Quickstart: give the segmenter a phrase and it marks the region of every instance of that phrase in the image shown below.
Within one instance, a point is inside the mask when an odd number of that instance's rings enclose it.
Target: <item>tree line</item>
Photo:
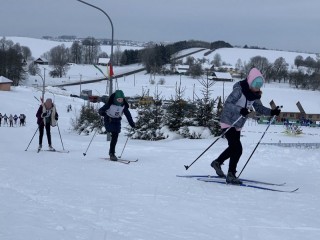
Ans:
[[[13,41],[2,38],[0,41],[0,75],[12,80],[14,86],[19,85],[20,81],[24,80],[26,76],[26,72],[24,68],[24,61],[31,58],[31,51],[28,47],[22,46],[18,43],[14,44]]]
[[[267,58],[259,56],[252,57],[248,63],[249,64],[243,64],[239,58],[236,67],[244,76],[249,72],[252,67],[256,67],[261,71],[265,78],[267,82],[275,81],[282,82],[287,82],[291,85],[297,88],[316,90],[320,90],[320,59],[316,60],[308,56],[305,60],[300,54],[294,59],[294,64],[298,70],[292,71],[292,66],[288,64],[283,57],[277,58],[273,63],[269,62]]]
[[[121,66],[137,63],[142,63],[145,67],[147,72],[152,74],[161,73],[173,73],[167,71],[163,66],[170,63],[173,69],[176,64],[184,64],[189,65],[189,71],[186,73],[194,77],[199,77],[206,73],[206,69],[202,69],[202,64],[209,60],[204,58],[200,59],[195,59],[192,57],[188,57],[185,63],[172,57],[176,53],[186,49],[195,47],[209,49],[208,54],[219,48],[232,48],[233,46],[223,41],[209,42],[192,40],[188,41],[181,41],[166,45],[160,44],[155,44],[139,50],[127,50],[121,51],[121,46],[116,46],[113,57],[113,64]],[[299,71],[291,71],[290,67],[283,57],[278,58],[271,64],[267,58],[259,56],[252,57],[248,63],[244,63],[239,58],[234,69],[239,73],[242,79],[252,67],[256,67],[261,70],[265,77],[267,82],[273,81],[286,82],[297,88],[310,89],[314,90],[319,89],[320,85],[319,75],[320,63],[319,59],[316,60],[311,57],[304,59],[300,55],[295,58],[294,64]],[[109,58],[108,54],[101,51],[100,42],[92,37],[88,37],[80,41],[78,40],[73,42],[69,49],[63,44],[55,47],[41,56],[49,60],[49,64],[53,67],[49,74],[53,77],[62,77],[66,75],[70,63],[83,64],[96,64],[99,58]],[[35,64],[30,64],[29,69],[25,69],[25,62],[32,60],[32,54],[29,48],[2,38],[0,41],[0,74],[14,81],[14,85],[18,85],[26,77],[27,71],[32,75],[39,74],[39,70]],[[210,64],[214,65],[218,71],[224,71],[224,69],[219,69],[219,66],[229,64],[223,62],[220,55],[216,54]]]
[[[205,138],[211,135],[216,136],[221,134],[219,119],[222,111],[222,104],[221,97],[214,99],[211,98],[212,88],[214,81],[203,78],[198,80],[202,87],[202,97],[194,100],[186,100],[184,97],[185,88],[180,83],[176,83],[175,95],[169,102],[169,104],[164,104],[162,97],[157,88],[155,89],[153,101],[144,104],[140,104],[137,110],[138,115],[134,129],[128,127],[128,134],[131,138],[155,141],[167,138],[169,133],[177,134],[184,138],[195,139]],[[81,134],[88,134],[96,130],[103,134],[102,126],[97,108],[92,105],[84,104],[78,117],[72,121],[74,130]]]

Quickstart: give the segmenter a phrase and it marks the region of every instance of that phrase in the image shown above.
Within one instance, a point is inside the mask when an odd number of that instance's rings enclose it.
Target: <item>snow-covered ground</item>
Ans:
[[[59,150],[66,148],[70,153],[36,152],[38,141],[37,133],[26,152],[25,150],[37,128],[35,114],[38,107],[37,97],[41,95],[37,90],[27,87],[14,87],[11,92],[0,92],[0,113],[15,114],[26,113],[28,124],[24,127],[0,127],[1,144],[0,173],[0,239],[7,240],[44,239],[48,240],[127,239],[191,239],[235,239],[282,240],[319,239],[320,235],[319,205],[320,193],[317,189],[320,178],[319,149],[285,148],[260,144],[241,177],[272,182],[286,182],[286,186],[278,188],[288,189],[301,188],[296,193],[278,193],[240,187],[201,182],[194,179],[177,178],[176,174],[215,174],[209,165],[228,144],[222,138],[187,171],[183,166],[189,164],[195,159],[213,142],[214,138],[197,140],[179,139],[164,140],[156,142],[129,140],[122,156],[125,160],[139,158],[139,162],[128,165],[106,161],[100,158],[107,156],[108,146],[105,135],[98,135],[94,138],[86,156],[83,156],[93,135],[81,136],[71,131],[70,120],[83,104],[83,100],[58,94],[46,93],[46,97],[53,97],[60,115],[59,124],[62,142],[57,128],[52,129],[52,136],[54,147]],[[304,134],[298,137],[290,137],[283,134],[283,126],[271,126],[261,143],[274,142],[319,142],[320,128],[303,128]],[[259,125],[249,120],[243,131],[242,139],[244,151],[238,167],[240,171],[261,137],[267,125]],[[117,147],[117,154],[121,153],[126,140],[123,129]],[[263,92],[273,91],[274,95],[281,95],[282,88],[270,87]],[[125,92],[131,94],[129,86],[121,85]],[[308,97],[296,89],[295,95],[300,94],[300,98]],[[73,112],[67,112],[67,107],[71,103]],[[128,124],[124,118],[123,127]],[[43,143],[46,149],[46,137]]]
[[[266,145],[264,143],[319,143],[320,128],[301,127],[304,134],[297,136],[284,135],[284,127],[271,125],[241,176],[246,178],[272,182],[286,182],[286,186],[276,187],[280,189],[292,189],[299,187],[296,193],[280,193],[248,188],[201,182],[194,179],[176,178],[177,174],[215,174],[209,164],[227,147],[226,139],[220,139],[195,163],[186,171],[184,166],[192,163],[216,138],[195,140],[172,138],[154,142],[129,139],[122,156],[123,159],[139,159],[138,163],[124,164],[108,161],[101,159],[107,156],[109,143],[104,135],[95,135],[85,157],[84,154],[94,134],[87,136],[79,135],[71,130],[71,120],[78,112],[85,100],[70,97],[70,94],[79,94],[80,86],[65,87],[66,91],[48,86],[45,97],[53,98],[59,114],[59,128],[52,128],[53,146],[58,150],[67,149],[70,153],[46,152],[36,153],[38,138],[36,119],[35,115],[40,103],[35,99],[41,97],[41,92],[32,86],[34,79],[30,78],[25,82],[29,87],[13,87],[11,92],[0,92],[0,112],[7,115],[24,113],[27,117],[27,125],[23,127],[0,126],[0,240],[44,239],[49,240],[125,240],[195,239],[204,240],[210,239],[219,240],[298,240],[302,239],[313,240],[320,238],[320,193],[317,189],[320,181],[320,153],[318,148],[288,148]],[[266,106],[273,99],[277,105],[283,105],[284,109],[297,111],[296,102],[300,101],[307,112],[316,113],[320,110],[319,92],[293,89],[286,84],[271,83],[264,85],[262,101]],[[148,90],[152,96],[156,86],[149,83],[150,77],[143,72],[115,80],[114,86],[123,90],[126,96],[134,96]],[[259,125],[249,120],[242,131],[242,142],[244,150],[238,166],[239,173],[266,129],[267,125]],[[166,84],[157,86],[165,99],[175,95],[175,84],[180,81],[180,76],[155,76],[156,83],[163,77]],[[201,97],[201,87],[197,80],[182,76],[181,82],[186,88],[184,98]],[[230,94],[233,83],[218,83],[213,86],[212,98]],[[106,81],[98,83],[82,85],[82,89],[91,89],[95,95],[105,95]],[[81,68],[71,68],[69,74],[93,77],[95,70],[88,65]],[[119,156],[127,139],[123,128],[116,151]],[[121,123],[124,128],[128,125],[125,117]],[[72,112],[67,112],[68,104],[72,104]],[[133,116],[137,116],[135,110],[130,110]],[[47,82],[56,80],[46,77]],[[46,137],[44,136],[44,148],[46,148]],[[228,161],[222,169],[227,170]]]

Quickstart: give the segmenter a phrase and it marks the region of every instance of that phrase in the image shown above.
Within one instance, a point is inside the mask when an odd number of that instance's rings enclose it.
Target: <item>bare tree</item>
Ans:
[[[67,64],[69,61],[69,52],[68,48],[66,48],[64,44],[62,44],[51,49],[50,52],[50,59],[49,64],[54,66],[54,70],[49,73],[53,76],[61,77],[65,75],[68,69],[68,65]]]
[[[215,67],[220,67],[222,62],[222,59],[220,54],[216,53],[214,56],[212,63],[213,63]]]
[[[300,55],[299,55],[295,58],[294,63],[298,69],[301,65],[303,65],[303,61],[304,61],[303,57]]]
[[[202,64],[198,63],[196,64],[194,64],[190,66],[189,71],[190,75],[194,78],[201,76],[203,73]]]
[[[288,70],[288,65],[283,57],[281,57],[276,59],[272,66],[272,76],[275,81],[277,78],[280,83],[281,79],[285,79],[288,73],[287,68]]]
[[[29,47],[23,46],[21,46],[21,52],[23,56],[24,60],[30,60],[32,57],[32,53]]]
[[[120,45],[117,45],[115,51],[114,50],[113,61],[114,65],[120,66],[118,65],[120,65],[120,61],[122,56],[122,53]]]
[[[88,37],[82,41],[83,51],[84,63],[87,64],[93,64],[97,61],[97,57],[100,51],[101,51],[100,48],[98,41],[94,38],[92,37]]]
[[[70,52],[70,58],[71,62],[78,64],[82,62],[82,46],[80,41],[74,41],[71,47]]]

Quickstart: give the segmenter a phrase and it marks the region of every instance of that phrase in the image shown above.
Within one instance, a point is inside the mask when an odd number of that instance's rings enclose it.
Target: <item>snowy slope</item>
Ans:
[[[285,135],[283,126],[271,126],[242,174],[242,177],[264,181],[287,183],[278,189],[288,189],[301,188],[295,193],[278,193],[240,187],[201,182],[194,179],[177,178],[176,174],[215,174],[209,165],[224,149],[228,143],[222,138],[187,171],[183,167],[194,161],[215,139],[213,138],[194,140],[172,138],[156,142],[129,140],[122,157],[129,160],[139,158],[138,162],[127,165],[103,160],[109,150],[105,135],[98,135],[94,137],[86,156],[83,156],[94,134],[87,136],[79,135],[71,130],[71,120],[79,110],[84,100],[69,97],[71,93],[79,94],[80,86],[65,87],[66,91],[48,86],[45,97],[53,98],[60,116],[59,121],[59,128],[52,128],[52,138],[54,147],[59,150],[66,149],[70,153],[36,152],[38,138],[35,114],[39,105],[37,99],[42,93],[31,87],[36,79],[30,78],[25,83],[30,87],[13,87],[11,92],[0,92],[0,112],[7,115],[25,113],[27,117],[27,125],[23,127],[0,126],[0,240],[44,239],[49,240],[86,240],[90,239],[131,240],[193,239],[234,240],[298,240],[302,239],[313,240],[320,238],[319,202],[320,198],[318,187],[320,172],[319,149],[287,148],[265,145],[267,143],[319,143],[320,129],[303,127],[304,134],[295,137]],[[298,110],[295,106],[297,99],[312,113],[320,110],[319,93],[289,88],[286,84],[273,83],[264,85],[262,101],[267,106],[272,99],[278,104],[289,110]],[[242,132],[243,153],[238,166],[239,173],[267,127],[248,120]],[[149,83],[150,76],[140,73],[115,80],[115,87],[124,90],[125,96],[133,96],[149,89],[152,96],[156,86]],[[166,99],[175,95],[175,84],[180,80],[179,76],[156,76],[155,81],[165,78],[165,85],[159,85],[159,90]],[[196,95],[201,96],[201,88],[196,80],[182,76],[181,81],[186,88],[184,97],[191,100]],[[97,74],[91,66],[72,66],[69,71],[70,77],[82,74],[84,78],[91,78]],[[213,88],[212,98],[230,93],[233,83],[216,83]],[[106,88],[106,81],[100,83],[83,85],[81,89],[92,89],[95,94],[104,95]],[[123,128],[116,151],[120,154],[127,139]],[[67,112],[68,104],[72,105],[73,112]],[[126,119],[122,120],[123,127],[128,125]],[[46,76],[46,82],[56,81]],[[227,170],[227,161],[222,170]],[[44,148],[46,148],[46,138],[44,137]],[[137,112],[130,110],[135,117]]]
[[[40,57],[45,53],[49,51],[50,51],[51,48],[64,44],[66,48],[67,47],[69,48],[71,47],[73,42],[67,41],[58,41],[43,39],[31,38],[27,37],[23,37],[5,36],[6,40],[10,40],[14,42],[14,43],[18,43],[22,46],[24,46],[29,47],[32,53],[32,56],[36,59]],[[103,45],[101,47],[101,51],[105,52],[110,55],[111,51],[111,46]],[[133,50],[137,49],[141,49],[141,47],[127,46],[120,46],[120,50],[123,51],[127,49],[131,49]]]
[[[59,126],[64,147],[71,152],[67,154],[47,152],[36,153],[37,134],[26,152],[25,150],[37,128],[35,114],[39,104],[34,97],[41,94],[31,88],[17,87],[12,92],[0,92],[0,113],[27,113],[27,127],[0,127],[1,144],[0,173],[0,239],[7,240],[44,239],[49,240],[110,239],[114,240],[133,239],[191,239],[213,239],[226,240],[235,239],[282,240],[319,239],[320,235],[319,204],[320,194],[317,190],[320,177],[319,149],[283,148],[272,146],[260,145],[243,173],[241,177],[274,182],[287,182],[286,186],[278,188],[289,189],[300,187],[297,193],[277,193],[239,187],[200,182],[194,179],[177,178],[176,174],[213,174],[210,164],[226,146],[226,141],[221,139],[197,162],[187,172],[183,166],[190,164],[214,139],[193,140],[181,139],[166,140],[155,142],[129,140],[122,158],[131,159],[139,158],[139,162],[128,165],[102,160],[108,150],[105,135],[95,136],[86,156],[82,154],[86,149],[93,135],[80,136],[70,130],[70,119],[83,103],[81,100],[55,94],[55,102],[60,115]],[[242,140],[244,151],[238,167],[239,172],[260,138],[266,126],[257,125],[250,121],[244,128]],[[293,140],[283,134],[281,126],[271,126],[262,142]],[[306,134],[299,137],[300,142],[319,142],[319,129],[305,129]],[[53,145],[57,149],[62,149],[58,128],[52,128]],[[126,140],[123,129],[117,147],[117,153],[120,154]],[[66,112],[67,104],[72,104],[73,112]],[[53,97],[48,92],[45,97]],[[123,119],[123,126],[128,125]]]

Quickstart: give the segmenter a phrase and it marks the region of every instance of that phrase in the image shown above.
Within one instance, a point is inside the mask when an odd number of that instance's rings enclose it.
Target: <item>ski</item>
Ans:
[[[285,182],[283,183],[273,183],[261,181],[248,179],[240,178],[238,179],[244,182],[253,183],[254,183],[266,185],[275,186],[282,186],[286,184]],[[225,179],[218,176],[206,175],[177,175],[177,177],[194,178],[213,179]]]
[[[133,162],[138,162],[138,159],[132,160],[122,159],[118,158],[118,160],[122,161],[120,160],[124,161]]]
[[[67,150],[38,150],[37,152],[39,153],[41,151],[51,152],[64,153],[69,153],[69,151]]]
[[[139,159],[133,160],[119,159],[115,161],[114,161],[109,158],[102,158],[103,160],[107,160],[113,162],[123,163],[124,164],[128,164],[132,162],[137,162],[138,160]]]
[[[246,184],[245,183],[237,185],[232,184],[228,184],[224,181],[220,181],[212,178],[210,179],[201,178],[197,178],[197,180],[206,182],[217,183],[226,185],[242,187],[254,188],[257,189],[271,191],[278,192],[291,193],[295,192],[300,188],[292,189],[294,190],[289,190],[277,189],[268,187],[264,187],[256,185]]]

